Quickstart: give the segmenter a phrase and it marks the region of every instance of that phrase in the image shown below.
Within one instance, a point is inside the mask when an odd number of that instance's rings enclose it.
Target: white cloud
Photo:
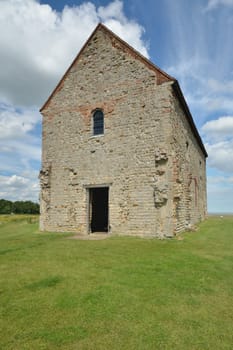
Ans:
[[[100,6],[97,13],[100,18],[105,21],[111,19],[117,18],[121,18],[122,22],[128,23],[126,22],[128,21],[123,12],[123,2],[119,0],[115,0],[114,2],[110,3],[105,7],[104,6]]]
[[[208,143],[204,144],[207,150],[208,156],[208,165],[213,168],[215,168],[223,172],[229,173],[233,173],[233,137],[231,140],[227,141],[220,141],[212,144]]]
[[[0,197],[14,200],[19,199],[31,199],[38,200],[38,174],[39,170],[34,171],[34,168],[40,169],[41,147],[40,135],[36,132],[41,118],[37,110],[29,109],[18,110],[8,105],[0,105],[0,175]]]
[[[208,206],[208,212],[229,213],[233,213],[233,180],[232,176],[221,175],[221,176],[217,175],[215,176],[208,176],[207,179]]]
[[[232,97],[233,93],[233,81],[230,79],[221,79],[210,78],[208,79],[205,77],[217,71],[217,67],[208,59],[197,56],[186,60],[181,60],[177,65],[171,66],[166,69],[171,75],[177,77],[181,84],[186,99],[195,117],[197,115],[198,119],[194,120],[201,124],[214,112],[231,114],[233,111],[233,101]],[[228,60],[226,60],[227,65]]]
[[[216,119],[218,120],[213,120],[209,121],[203,125],[202,130],[202,131],[207,139],[211,139],[222,140],[230,137],[231,138],[233,139],[233,116],[223,116]]]
[[[143,29],[137,22],[128,19],[125,15],[123,9],[123,4],[120,0],[115,0],[105,7],[96,8],[94,4],[90,2],[85,2],[78,6],[70,7],[66,6],[61,13],[54,10],[48,5],[41,4],[35,0],[1,0],[0,23],[0,45],[1,49],[0,62],[0,100],[10,104],[31,106],[35,105],[40,106],[45,100],[65,70],[69,65],[91,33],[99,21],[103,22],[111,29],[137,49],[147,56],[148,54],[146,46],[142,39]]]
[[[217,119],[208,121],[202,126],[201,131],[206,142],[205,145],[209,156],[207,162],[209,167],[217,169],[223,173],[233,174],[233,116],[222,116]],[[228,177],[228,180],[233,178]]]
[[[176,1],[165,0],[167,3],[168,12],[170,16],[171,48],[168,52],[167,63],[165,69],[179,80],[182,89],[189,105],[195,121],[198,127],[213,116],[227,114],[232,115],[233,111],[233,81],[232,58],[233,54],[232,35],[233,26],[232,17],[232,12],[228,7],[224,7],[223,11],[216,11],[213,13],[203,13],[203,6],[198,2],[192,2],[190,10],[193,13],[191,17],[185,9],[186,0]],[[216,5],[220,4],[219,0]]]
[[[41,118],[38,112],[32,109],[17,110],[11,106],[0,106],[0,141],[9,139],[13,140],[25,138],[28,133],[33,130],[33,129],[38,122],[40,122]]]
[[[2,198],[14,201],[17,200],[32,200],[36,202],[38,201],[39,187],[38,181],[37,181],[33,178],[29,176],[27,177],[20,176],[13,174],[15,175],[9,176],[1,176],[0,174],[0,198]]]
[[[41,145],[40,135],[36,134],[36,128],[38,128],[41,120],[41,117],[38,111],[30,108],[26,109],[26,108],[17,110],[11,106],[5,105],[1,105],[0,110],[0,160],[5,158],[5,161],[0,161],[0,170],[12,161],[12,171],[13,171],[15,163],[20,162],[26,164],[26,160],[40,161],[41,153],[40,147]]]
[[[229,184],[233,184],[233,177],[231,176],[225,176],[221,175],[223,176],[215,175],[217,176],[209,176],[207,177],[208,181],[208,183],[211,187],[213,184],[213,186],[217,184],[227,185]]]
[[[214,9],[218,7],[219,6],[224,6],[233,7],[233,0],[209,0],[206,8],[206,11],[209,11]]]
[[[15,189],[24,187],[28,182],[28,180],[27,179],[20,176],[14,175],[10,177],[5,181],[5,185],[10,186]]]
[[[213,92],[229,94],[232,96],[233,92],[233,80],[227,81],[219,81],[215,79],[209,79],[208,82],[208,86],[212,91]]]

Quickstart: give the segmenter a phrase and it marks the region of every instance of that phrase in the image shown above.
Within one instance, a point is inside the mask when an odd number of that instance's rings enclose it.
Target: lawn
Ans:
[[[68,234],[39,233],[36,217],[0,217],[0,350],[75,349],[102,349],[118,350],[125,349],[139,350],[154,349],[184,350],[233,349],[233,217],[211,217],[205,222],[201,224],[197,232],[185,233],[177,239],[166,240],[144,239],[128,237],[116,237],[95,241],[71,240]]]

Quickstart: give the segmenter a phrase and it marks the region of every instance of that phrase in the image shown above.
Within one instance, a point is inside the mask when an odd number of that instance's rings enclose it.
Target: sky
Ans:
[[[233,212],[233,39],[233,0],[89,0],[0,0],[0,199],[39,201],[39,185],[38,176],[41,165],[41,117],[39,110],[98,23],[101,22],[157,65],[178,80],[195,122],[209,155],[207,162],[208,212]]]

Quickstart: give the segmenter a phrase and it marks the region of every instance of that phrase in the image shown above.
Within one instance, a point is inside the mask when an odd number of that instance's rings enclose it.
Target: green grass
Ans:
[[[233,217],[218,218],[212,217],[202,224],[197,232],[183,234],[182,238],[163,241],[128,237],[113,237],[105,240],[93,241],[73,240],[67,239],[68,234],[39,233],[35,217],[20,216],[0,217],[0,349],[6,350],[69,349],[96,349],[130,349],[135,350],[139,349],[216,350],[233,349]]]

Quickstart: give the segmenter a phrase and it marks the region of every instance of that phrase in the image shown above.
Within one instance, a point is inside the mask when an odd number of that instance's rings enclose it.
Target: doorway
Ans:
[[[109,187],[99,187],[95,188],[89,188],[89,230],[91,233],[96,232],[108,232],[109,230]]]

